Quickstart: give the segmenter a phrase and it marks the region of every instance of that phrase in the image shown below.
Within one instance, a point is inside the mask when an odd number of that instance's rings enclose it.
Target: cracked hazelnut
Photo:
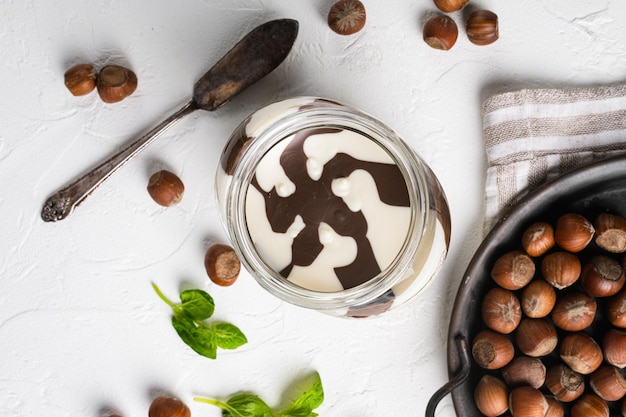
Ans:
[[[216,284],[222,286],[231,286],[237,279],[240,271],[241,265],[240,261],[232,247],[222,244],[213,244],[208,249],[205,255],[205,268],[210,279]]]
[[[327,21],[330,28],[335,32],[341,35],[350,35],[362,30],[366,22],[366,11],[363,3],[358,0],[340,0],[333,4],[328,14]]]
[[[97,79],[97,88],[100,98],[106,103],[115,103],[120,101],[131,95],[136,90],[138,83],[137,77],[134,72],[127,68],[117,65],[107,65],[99,71]]]
[[[432,48],[442,50],[448,50],[452,48],[456,42],[458,37],[458,28],[453,19],[446,15],[439,15],[430,18],[424,25],[423,36],[424,41]]]
[[[166,170],[161,170],[156,172],[150,177],[147,188],[148,192],[155,202],[162,206],[167,207],[177,204],[181,201],[184,193],[184,184],[176,174]]]
[[[64,75],[64,81],[65,85],[72,95],[77,96],[86,95],[95,89],[96,85],[97,72],[91,64],[78,64],[68,69]]]
[[[477,45],[488,45],[496,41],[499,37],[498,16],[494,13],[488,10],[478,10],[471,13],[466,23],[466,30],[468,38],[471,42]]]

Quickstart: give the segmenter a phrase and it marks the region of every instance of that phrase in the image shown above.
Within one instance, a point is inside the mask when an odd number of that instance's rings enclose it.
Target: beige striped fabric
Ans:
[[[626,152],[626,84],[588,88],[556,89],[528,89],[494,95],[483,103],[483,130],[488,165],[485,189],[485,210],[484,233],[488,232],[499,218],[514,206],[519,199],[538,186],[564,173],[588,163]]]

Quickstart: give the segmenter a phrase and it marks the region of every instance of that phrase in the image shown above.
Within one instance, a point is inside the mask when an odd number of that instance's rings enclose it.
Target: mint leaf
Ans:
[[[235,349],[248,342],[247,339],[240,329],[229,323],[216,323],[211,326],[213,333],[215,344],[222,349]]]
[[[273,414],[270,408],[262,399],[255,395],[251,394],[239,394],[230,398],[226,403],[227,407],[222,413],[223,417],[273,417]]]
[[[222,417],[316,417],[319,415],[312,410],[321,405],[324,399],[324,394],[320,377],[317,371],[314,375],[315,379],[312,388],[306,391],[289,406],[280,413],[276,414],[272,412],[271,408],[257,395],[246,393],[234,395],[225,403],[214,399],[209,398],[195,397],[194,401],[210,404],[222,408]]]
[[[192,319],[184,313],[173,314],[171,321],[174,328],[179,336],[183,341],[186,344],[196,352],[201,355],[211,359],[215,359],[217,355],[217,346],[214,340],[213,333],[210,329],[204,326],[200,326]]]
[[[298,398],[294,402],[294,403],[282,411],[278,416],[304,417],[314,417],[318,414],[311,412],[323,403],[324,399],[324,394],[321,379],[318,373],[315,373],[315,380],[312,388],[305,392]]]
[[[181,304],[180,305],[186,314],[190,316],[194,320],[204,320],[209,318],[214,314],[215,304],[213,299],[209,294],[204,291],[196,289],[191,290],[186,290],[180,293]]]

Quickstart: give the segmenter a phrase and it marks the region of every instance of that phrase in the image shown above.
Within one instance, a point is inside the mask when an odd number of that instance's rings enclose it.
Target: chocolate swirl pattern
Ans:
[[[363,199],[375,200],[378,207],[386,206],[404,208],[393,213],[405,219],[403,230],[389,231],[400,246],[406,237],[410,216],[410,200],[404,177],[398,166],[391,161],[383,163],[378,160],[389,158],[380,147],[381,156],[366,160],[344,151],[333,153],[327,161],[320,161],[309,154],[315,155],[316,137],[324,136],[323,145],[344,139],[346,134],[358,137],[356,141],[371,146],[373,141],[356,133],[333,128],[313,128],[297,132],[292,138],[284,139],[290,143],[280,150],[279,165],[274,181],[259,181],[260,172],[256,173],[251,185],[262,197],[264,208],[249,207],[250,210],[265,209],[265,215],[273,233],[294,235],[291,245],[291,258],[287,266],[277,268],[282,276],[292,280],[292,275],[302,274],[307,275],[306,268],[319,261],[326,242],[343,238],[351,238],[356,246],[356,251],[346,249],[342,261],[331,267],[343,290],[353,288],[370,280],[379,274],[388,264],[381,265],[372,245],[372,239],[385,239],[389,237],[375,235],[372,226],[373,222],[388,222],[381,212],[365,209]],[[369,188],[364,186],[369,180],[373,185]],[[320,276],[314,279],[323,280],[328,278]],[[371,195],[358,196],[359,192]]]

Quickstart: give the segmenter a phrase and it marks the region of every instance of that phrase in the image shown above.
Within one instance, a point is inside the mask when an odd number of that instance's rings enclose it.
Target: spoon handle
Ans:
[[[141,151],[168,128],[180,119],[198,109],[197,105],[191,100],[181,108],[131,144],[80,178],[54,194],[47,199],[43,207],[41,214],[42,219],[47,222],[52,222],[64,219],[101,184],[122,166]]]

